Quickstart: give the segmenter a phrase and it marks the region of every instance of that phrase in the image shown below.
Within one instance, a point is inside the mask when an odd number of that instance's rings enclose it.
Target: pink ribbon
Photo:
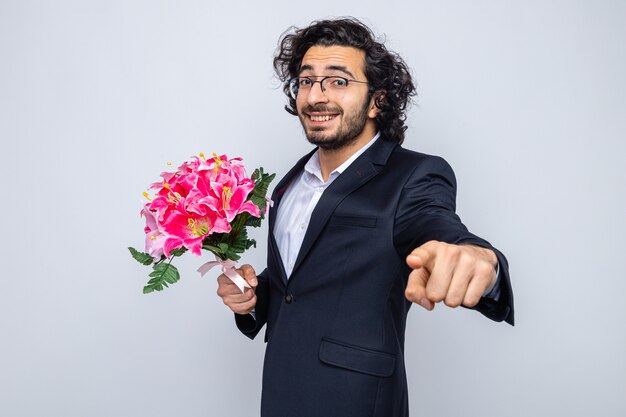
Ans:
[[[227,276],[241,291],[243,293],[245,288],[251,288],[249,284],[245,280],[235,269],[236,263],[230,259],[224,260],[216,256],[216,260],[207,262],[199,267],[197,271],[203,276],[211,269],[216,266],[221,266],[223,274]]]

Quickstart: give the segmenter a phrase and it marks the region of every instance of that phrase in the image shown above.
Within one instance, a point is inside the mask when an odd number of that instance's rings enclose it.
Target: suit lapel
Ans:
[[[273,232],[276,219],[277,209],[284,194],[291,184],[297,177],[297,175],[303,170],[306,163],[317,149],[317,147],[299,160],[280,181],[275,188],[272,197],[273,204],[269,211],[269,223],[270,231]]]
[[[294,180],[298,178],[298,174],[302,172],[306,163],[317,149],[317,147],[299,160],[294,166],[281,180],[277,185],[274,190],[272,197],[273,204],[269,211],[269,243],[272,249],[270,253],[274,253],[274,261],[279,267],[281,281],[286,285],[287,281],[287,277],[274,234],[274,229],[278,210],[278,206],[284,194]]]
[[[327,223],[331,215],[339,203],[348,195],[376,176],[385,164],[391,152],[397,144],[379,138],[375,143],[352,163],[324,192],[313,212],[292,272],[292,279],[299,266],[306,257],[321,232]]]

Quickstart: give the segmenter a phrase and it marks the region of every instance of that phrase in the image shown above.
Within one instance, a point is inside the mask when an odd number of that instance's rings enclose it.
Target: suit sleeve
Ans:
[[[258,284],[256,290],[257,302],[254,316],[250,314],[242,315],[234,313],[235,318],[235,322],[239,330],[245,335],[253,340],[265,324],[267,319],[268,287],[267,269],[257,275]]]
[[[404,258],[415,248],[429,241],[434,240],[455,244],[472,244],[493,250],[498,258],[500,273],[500,295],[497,301],[490,298],[482,297],[479,303],[473,308],[492,320],[514,324],[513,294],[510,283],[507,260],[501,252],[494,248],[485,240],[469,232],[456,213],[456,180],[453,170],[446,161],[438,157],[428,156],[419,162],[403,187],[395,217],[394,242],[398,254]]]

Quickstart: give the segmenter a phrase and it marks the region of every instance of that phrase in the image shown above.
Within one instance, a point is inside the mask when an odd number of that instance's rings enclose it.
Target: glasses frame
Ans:
[[[288,80],[288,90],[292,99],[297,100],[298,94],[299,89],[300,91],[299,83],[295,84],[295,87],[292,85],[295,80],[308,79],[312,83],[309,90],[308,88],[306,91],[310,91],[314,87],[315,83],[320,83],[320,89],[326,97],[326,89],[323,84],[326,79],[332,78],[341,79],[346,82],[346,90],[351,82],[363,84],[368,84],[368,81],[362,81],[351,79],[344,77],[336,75],[332,75],[330,76],[300,76],[294,77]],[[317,80],[313,79],[321,77],[321,79]],[[294,92],[294,88],[297,90]]]

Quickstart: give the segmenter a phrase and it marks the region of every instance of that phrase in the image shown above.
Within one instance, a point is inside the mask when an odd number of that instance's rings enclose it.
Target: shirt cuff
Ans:
[[[499,300],[500,294],[500,285],[501,277],[500,275],[499,262],[496,266],[496,281],[494,285],[490,290],[485,292],[483,295],[484,298],[488,298],[493,300],[497,302]]]

